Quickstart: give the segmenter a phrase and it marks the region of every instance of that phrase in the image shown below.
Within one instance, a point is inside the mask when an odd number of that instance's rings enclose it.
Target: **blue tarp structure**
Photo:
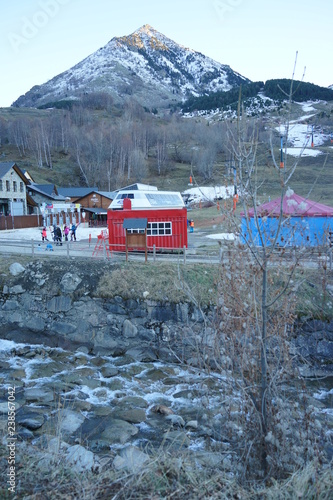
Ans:
[[[277,241],[278,247],[293,246],[312,246],[326,245],[332,240],[333,230],[333,207],[327,206],[307,199],[295,194],[291,189],[288,189],[282,201],[282,221]],[[281,211],[281,197],[261,205],[257,209],[257,217],[255,217],[253,208],[242,214],[241,235],[241,240],[244,244],[245,241],[256,246],[271,245],[274,241],[278,228]]]

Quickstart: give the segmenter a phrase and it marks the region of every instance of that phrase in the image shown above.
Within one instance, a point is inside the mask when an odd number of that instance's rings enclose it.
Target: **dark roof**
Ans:
[[[48,197],[49,198],[53,200],[57,200],[64,201],[66,198],[63,196],[58,194],[58,192],[56,186],[52,184],[39,185],[34,183],[30,183],[27,187],[28,190],[34,191]]]
[[[16,165],[15,162],[0,162],[0,177],[2,177],[12,168]]]
[[[123,228],[126,229],[146,229],[147,227],[147,218],[128,218],[123,221]]]
[[[112,192],[104,191],[99,191],[96,193],[104,197],[108,198],[112,200],[117,196],[117,192],[111,191]]]
[[[66,187],[68,188],[62,187],[58,187],[58,193],[61,195],[66,197],[77,198],[85,196],[93,192],[97,192],[99,188],[95,187]]]
[[[17,165],[15,162],[0,162],[0,178],[1,178],[9,172],[9,170],[13,169],[25,183],[25,184],[29,184],[29,180],[25,176],[23,172]]]

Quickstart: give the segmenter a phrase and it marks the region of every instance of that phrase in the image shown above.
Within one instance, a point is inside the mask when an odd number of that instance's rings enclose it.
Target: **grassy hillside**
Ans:
[[[119,140],[133,141],[133,134],[140,134],[140,128],[145,128],[145,133],[150,144],[145,154],[146,168],[143,175],[138,176],[133,170],[128,179],[126,168],[123,176],[114,180],[111,189],[117,188],[138,181],[157,186],[160,189],[185,191],[188,187],[189,177],[191,173],[197,186],[228,185],[233,184],[233,175],[228,172],[231,155],[231,151],[226,140],[228,125],[217,116],[210,118],[177,119],[173,121],[170,117],[150,115],[139,109],[84,110],[79,113],[60,110],[42,110],[22,108],[1,108],[0,113],[0,153],[2,161],[14,161],[23,169],[27,169],[37,183],[54,183],[59,186],[76,186],[85,185],[78,165],[74,142],[65,150],[59,145],[51,149],[52,168],[46,166],[44,161],[42,167],[37,166],[36,155],[31,144],[22,151],[15,143],[13,128],[22,119],[26,120],[30,126],[38,126],[43,120],[47,123],[62,119],[71,119],[71,133],[82,141],[81,159],[85,160],[85,138],[91,139],[91,144],[95,146],[99,136],[99,126],[106,136],[104,147],[108,147],[110,141],[106,131],[111,125],[119,128]],[[333,191],[330,187],[333,181],[333,144],[328,140],[320,148],[321,154],[316,157],[305,157],[301,159],[290,186],[301,195],[311,198],[333,206]],[[286,110],[282,108],[275,116],[271,113],[262,117],[253,117],[253,123],[259,119],[261,129],[257,151],[258,179],[260,183],[259,200],[265,200],[280,195],[280,182],[275,171],[270,153],[269,128],[283,122]],[[307,122],[329,134],[333,129],[333,102],[315,102],[313,113],[306,115]],[[209,177],[204,175],[195,155],[196,150],[210,152],[211,149],[217,150]],[[168,162],[159,175],[157,171],[157,158],[156,147],[159,133],[162,138],[164,132],[167,138],[166,149],[168,157]],[[300,105],[295,103],[291,110],[291,120],[297,120],[304,114]],[[86,168],[93,172],[95,159],[98,155],[98,145],[95,152],[90,152],[90,157],[85,162]],[[278,163],[280,157],[278,134],[275,139],[274,154]],[[91,185],[95,185],[101,177],[97,170],[95,175],[91,175]],[[287,164],[290,168],[295,161],[293,157],[287,157]],[[201,136],[206,134],[213,139],[201,141]],[[180,143],[181,155],[175,152]],[[129,122],[133,130],[126,132]],[[103,184],[100,189],[107,190],[107,185]],[[213,132],[220,126],[218,134]]]

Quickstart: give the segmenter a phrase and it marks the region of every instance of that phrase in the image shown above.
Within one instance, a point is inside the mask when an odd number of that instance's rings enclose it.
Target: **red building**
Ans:
[[[152,250],[155,244],[156,250],[171,250],[182,249],[188,246],[187,235],[187,211],[180,193],[176,192],[169,192],[153,190],[149,191],[120,191],[109,207],[107,219],[108,223],[109,238],[110,250],[119,251],[125,251],[126,241],[126,230],[129,233],[137,233],[146,231],[142,227],[142,222],[145,222],[147,234],[147,242],[148,250]],[[124,227],[124,220],[126,220],[126,229]]]

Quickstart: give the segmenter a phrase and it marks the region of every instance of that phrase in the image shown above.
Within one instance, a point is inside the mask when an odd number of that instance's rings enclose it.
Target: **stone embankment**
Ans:
[[[86,264],[85,259],[62,262],[53,262],[33,261],[24,267],[18,263],[11,264],[10,274],[3,278],[3,289],[0,298],[0,314],[1,338],[27,343],[74,349],[81,348],[90,354],[118,356],[127,353],[131,355],[138,361],[162,360],[169,361],[190,361],[194,364],[199,350],[201,357],[214,343],[214,330],[208,326],[214,315],[214,308],[199,309],[192,302],[176,303],[168,301],[160,302],[149,300],[149,295],[144,292],[136,299],[123,299],[120,294],[108,299],[96,296],[96,291],[100,278],[107,272],[113,272],[109,265],[98,262]],[[298,321],[294,328],[295,336],[291,340],[294,351],[313,365],[323,365],[329,368],[333,359],[333,324],[318,320],[308,319],[304,322]]]
[[[96,288],[103,273],[112,271],[108,265],[104,268],[102,263],[88,264],[86,262],[54,263],[34,261],[24,267],[18,263],[11,264],[10,275],[5,278],[0,299],[1,338],[27,343],[74,349],[80,347],[91,354],[121,355],[129,352],[139,361],[158,359],[176,361],[190,355],[190,346],[197,343],[202,330],[203,312],[190,303],[157,302],[149,299],[144,292],[140,299],[124,299],[116,293],[113,298],[104,299],[96,296]],[[208,315],[213,314],[206,309]]]
[[[0,376],[2,384],[9,381],[16,387],[17,421],[20,439],[37,442],[46,470],[57,453],[79,468],[101,467],[100,453],[112,462],[114,467],[139,468],[149,457],[140,448],[149,443],[158,446],[163,442],[178,449],[193,446],[193,457],[197,462],[210,467],[220,466],[232,472],[234,464],[224,458],[223,447],[230,423],[223,409],[229,398],[231,406],[234,395],[227,385],[222,392],[223,377],[219,373],[207,375],[200,370],[200,362],[214,344],[214,329],[209,326],[214,317],[214,307],[203,311],[189,303],[155,302],[144,295],[136,300],[122,298],[119,294],[110,299],[99,298],[95,293],[100,277],[111,268],[108,264],[96,263],[94,267],[86,262],[46,263],[34,261],[24,266],[16,262],[10,266],[10,273],[2,277],[2,293],[0,299],[0,316],[1,338],[8,341],[0,358]],[[317,369],[323,370],[332,367],[333,353],[333,327],[323,322],[309,321],[298,327],[298,333],[292,340],[292,348]],[[204,443],[211,441],[221,443],[218,450],[206,449]],[[7,411],[6,395],[2,393],[0,403],[0,413]],[[111,453],[112,446],[116,446],[117,454]],[[188,365],[176,364],[185,360]],[[14,345],[10,341],[26,345]]]

